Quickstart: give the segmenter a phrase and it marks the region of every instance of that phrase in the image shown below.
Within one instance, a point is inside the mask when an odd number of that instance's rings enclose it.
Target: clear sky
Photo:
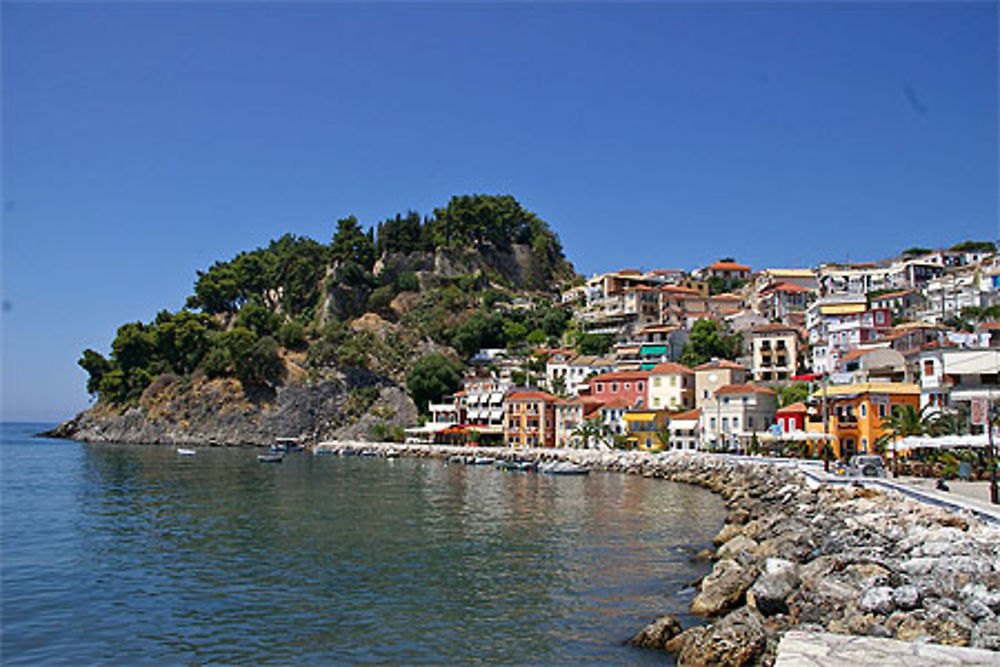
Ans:
[[[338,218],[354,213],[366,226],[409,208],[428,213],[457,193],[510,193],[551,224],[582,274],[625,267],[690,269],[729,254],[756,268],[812,266],[824,260],[877,260],[914,245],[938,246],[998,236],[997,5],[981,3],[492,4],[14,3],[2,4],[3,74],[2,418],[61,420],[88,406],[84,373],[75,363],[86,346],[106,352],[118,325],[182,307],[198,270],[288,232],[328,241]]]

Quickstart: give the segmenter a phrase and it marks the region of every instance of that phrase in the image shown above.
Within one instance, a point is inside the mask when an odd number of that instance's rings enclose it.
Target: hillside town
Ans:
[[[953,434],[984,438],[982,404],[988,408],[1000,395],[1000,257],[993,242],[967,242],[948,250],[912,249],[890,260],[857,264],[826,263],[813,268],[753,268],[728,257],[693,271],[624,269],[592,276],[561,291],[561,300],[571,311],[581,339],[598,344],[524,350],[484,349],[474,356],[461,390],[429,406],[429,421],[406,432],[411,441],[541,447],[627,448],[657,451],[677,449],[749,453],[768,452],[833,459],[906,450],[897,444],[904,436]]]

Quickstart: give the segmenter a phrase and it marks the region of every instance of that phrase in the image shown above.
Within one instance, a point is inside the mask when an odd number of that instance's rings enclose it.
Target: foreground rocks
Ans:
[[[717,536],[714,568],[700,583],[691,610],[713,622],[681,631],[675,622],[664,621],[642,630],[632,643],[665,649],[677,655],[679,665],[772,665],[779,640],[790,629],[1000,650],[1000,530],[970,515],[960,515],[888,493],[857,487],[819,486],[793,467],[738,461],[713,455],[674,453],[657,456],[633,452],[479,449],[481,453],[494,457],[561,458],[607,470],[672,480],[706,487],[724,496],[730,512]],[[398,446],[404,454],[419,456],[449,456],[469,449]]]

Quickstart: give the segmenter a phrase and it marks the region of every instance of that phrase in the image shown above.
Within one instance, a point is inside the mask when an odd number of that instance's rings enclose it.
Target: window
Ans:
[[[862,437],[861,440],[861,451],[865,453],[868,453],[868,441],[867,437]]]
[[[716,425],[716,419],[717,418],[714,417],[710,418],[710,428],[715,431]]]
[[[619,386],[617,382],[612,382],[611,385],[611,390],[610,388],[611,393],[617,393],[619,390]]]
[[[661,379],[660,377],[657,377],[653,378],[653,386],[656,387],[660,387],[661,385]]]
[[[878,407],[878,414],[879,418],[885,418],[886,416],[886,405],[884,404],[879,404]]]
[[[733,429],[736,430],[739,428],[739,418],[737,417],[733,417],[732,422]]]
[[[729,421],[728,417],[723,417],[722,420],[722,428],[723,432],[727,432],[728,434],[729,428]]]
[[[676,376],[670,376],[670,385],[671,387],[675,387],[677,383],[677,379]]]
[[[748,429],[753,429],[753,417],[751,416],[747,416],[746,421],[746,425]]]
[[[924,360],[923,373],[926,376],[933,376],[934,372],[934,365],[933,360]]]
[[[640,392],[644,391],[644,383],[641,381],[636,383],[636,390]]]
[[[596,383],[596,393],[604,393],[604,384],[602,383]]]
[[[867,403],[861,403],[859,406],[859,411],[860,417],[864,418],[867,417]]]

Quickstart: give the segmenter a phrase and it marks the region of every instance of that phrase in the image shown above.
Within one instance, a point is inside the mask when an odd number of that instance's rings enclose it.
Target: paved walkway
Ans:
[[[897,491],[919,501],[944,507],[951,510],[971,512],[988,522],[1000,525],[1000,505],[995,505],[990,502],[990,481],[967,482],[958,480],[948,481],[950,491],[942,491],[935,488],[937,480],[933,479],[903,476],[898,478],[871,478],[845,477],[823,472],[822,467],[810,463],[800,466],[801,470],[815,481],[844,484],[856,482],[869,486]]]
[[[816,632],[790,631],[784,635],[779,645],[774,667],[946,667],[999,666],[1000,662],[1000,653],[978,649],[865,637]]]

